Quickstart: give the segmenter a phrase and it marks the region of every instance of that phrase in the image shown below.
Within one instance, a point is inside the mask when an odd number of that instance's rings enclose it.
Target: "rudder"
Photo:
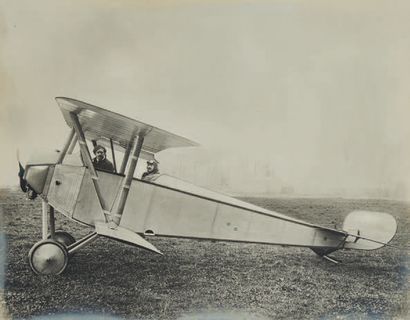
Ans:
[[[374,250],[382,247],[390,241],[392,240],[397,230],[397,224],[395,218],[389,214],[381,212],[363,211],[353,211],[347,215],[344,221],[342,229],[349,234],[345,243],[344,248],[351,249]]]

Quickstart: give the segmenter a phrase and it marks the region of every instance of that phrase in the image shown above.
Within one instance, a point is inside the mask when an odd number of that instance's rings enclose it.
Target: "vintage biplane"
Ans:
[[[154,180],[146,181],[133,177],[139,158],[152,159],[155,154],[169,148],[196,146],[192,141],[147,124],[77,100],[60,97],[56,99],[70,131],[62,151],[40,156],[27,162],[24,169],[20,163],[21,188],[32,198],[37,194],[42,197],[42,240],[33,245],[29,253],[30,266],[36,274],[59,274],[64,271],[72,253],[101,236],[120,241],[161,254],[159,250],[147,240],[148,236],[161,236],[307,247],[326,259],[338,263],[328,254],[340,249],[355,249],[372,250],[386,246],[396,233],[397,225],[395,219],[387,213],[363,211],[352,211],[345,219],[341,231],[304,222],[186,182],[165,174],[158,175]],[[54,214],[56,210],[75,222],[91,227],[93,231],[78,242],[66,231],[56,230]],[[115,172],[98,171],[94,168],[89,149],[91,143],[103,145],[111,149]],[[115,151],[122,151],[122,161],[117,171]],[[80,153],[74,161],[73,149],[79,144]]]

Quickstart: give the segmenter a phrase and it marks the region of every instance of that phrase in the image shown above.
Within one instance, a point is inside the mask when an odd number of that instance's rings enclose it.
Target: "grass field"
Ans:
[[[20,192],[2,189],[0,193],[3,228],[8,246],[1,246],[6,255],[4,287],[4,299],[9,317],[24,319],[41,315],[82,314],[133,319],[359,319],[409,319],[409,274],[410,262],[407,251],[387,247],[374,251],[340,251],[333,254],[344,263],[336,265],[321,259],[308,249],[276,246],[173,239],[157,237],[148,239],[165,254],[160,256],[116,242],[101,238],[75,254],[64,273],[58,276],[35,276],[28,265],[27,254],[33,244],[41,238],[41,200],[30,202]],[[246,198],[250,202],[307,221],[331,227],[340,227],[346,214],[356,209],[381,211],[391,213],[397,220],[399,227],[392,244],[402,246],[410,246],[410,203],[384,200],[307,199]],[[61,215],[57,215],[57,227],[70,231],[77,239],[91,231],[67,220]]]

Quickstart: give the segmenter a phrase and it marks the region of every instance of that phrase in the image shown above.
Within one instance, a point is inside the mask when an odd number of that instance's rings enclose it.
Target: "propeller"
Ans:
[[[19,156],[19,151],[17,148],[17,158],[19,166],[19,171],[18,173],[20,185],[21,190],[25,193],[27,193],[27,195],[28,199],[33,200],[37,197],[37,193],[32,189],[28,183],[24,178],[25,170],[23,166],[20,161]]]
[[[19,170],[18,174],[20,183],[20,187],[23,192],[27,192],[28,190],[27,181],[23,178],[24,176],[25,171],[21,163],[19,161]]]
[[[20,187],[23,192],[27,192],[28,191],[27,182],[24,178],[25,171],[23,166],[22,165],[20,161],[19,152],[18,148],[16,152],[17,159],[19,166],[19,170],[18,175],[19,177]]]

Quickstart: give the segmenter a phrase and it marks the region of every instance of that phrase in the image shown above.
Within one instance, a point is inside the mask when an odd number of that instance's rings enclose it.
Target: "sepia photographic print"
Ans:
[[[410,5],[407,1],[243,0],[98,1],[0,0],[0,144],[2,148],[0,186],[0,319],[176,319],[180,320],[317,319],[409,319],[410,177],[410,136],[409,115],[410,91]]]

